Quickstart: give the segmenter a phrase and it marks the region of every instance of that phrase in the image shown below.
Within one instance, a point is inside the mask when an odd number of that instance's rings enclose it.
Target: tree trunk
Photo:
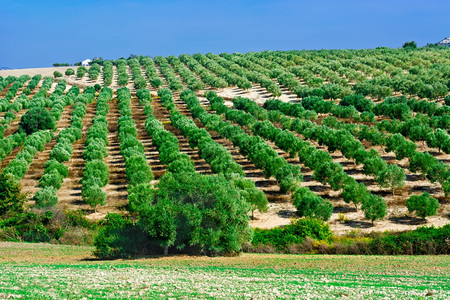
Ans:
[[[167,256],[168,254],[168,246],[165,246],[164,249],[164,256]]]

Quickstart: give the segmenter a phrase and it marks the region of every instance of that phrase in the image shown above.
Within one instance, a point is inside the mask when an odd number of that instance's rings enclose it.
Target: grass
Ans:
[[[220,298],[253,299],[296,298],[313,298],[330,299],[334,298],[367,299],[379,298],[398,299],[418,299],[422,297],[441,299],[450,299],[450,258],[446,256],[356,256],[247,254],[237,257],[220,257],[184,256],[150,257],[132,260],[99,261],[93,259],[91,247],[17,243],[0,243],[0,298],[19,297],[30,299],[91,299],[106,298],[110,299],[139,298],[200,298],[205,299]]]

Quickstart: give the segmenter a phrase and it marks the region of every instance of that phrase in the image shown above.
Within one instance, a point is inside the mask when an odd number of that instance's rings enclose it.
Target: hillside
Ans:
[[[407,51],[401,50],[382,49],[378,50],[357,50],[266,52],[214,55],[190,55],[122,60],[111,66],[92,66],[78,77],[76,67],[10,70],[1,70],[0,117],[4,129],[3,144],[12,144],[18,133],[20,119],[31,106],[47,107],[57,118],[56,129],[30,160],[23,174],[14,173],[13,167],[17,157],[25,148],[26,140],[18,142],[2,156],[1,167],[15,174],[27,195],[30,207],[34,205],[33,196],[42,189],[41,179],[47,171],[46,162],[55,157],[62,132],[73,125],[74,113],[80,120],[81,137],[72,142],[68,159],[61,161],[69,170],[57,190],[57,208],[83,210],[90,219],[101,219],[109,212],[127,213],[129,177],[120,139],[120,120],[128,109],[132,126],[136,129],[136,139],[142,146],[142,153],[152,174],[151,186],[155,186],[168,167],[161,158],[161,150],[154,140],[154,132],[146,124],[155,117],[161,124],[161,128],[176,137],[180,153],[187,155],[199,174],[217,174],[222,156],[206,152],[190,142],[193,138],[184,123],[175,121],[168,101],[195,127],[206,131],[215,145],[231,155],[230,162],[242,170],[242,176],[252,181],[265,195],[270,203],[268,213],[256,212],[250,223],[253,227],[269,228],[289,224],[297,210],[291,198],[297,188],[302,188],[333,204],[333,212],[329,221],[331,229],[337,234],[356,229],[363,231],[409,230],[425,224],[439,226],[449,223],[450,214],[449,181],[450,144],[448,133],[450,121],[448,101],[450,53],[448,49]],[[105,117],[105,155],[101,159],[109,171],[107,183],[100,187],[106,198],[106,203],[94,209],[84,201],[81,179],[85,171],[89,132],[100,115]],[[240,129],[243,134],[260,137],[259,143],[268,149],[267,156],[254,154],[215,123],[210,123],[206,117],[215,115]],[[358,184],[361,193],[380,197],[387,203],[387,216],[373,225],[365,217],[356,193],[349,190]],[[413,213],[408,213],[406,199],[428,192],[440,205],[436,215],[427,218],[425,223]],[[301,176],[285,177],[291,185],[284,191],[273,164],[281,161],[281,165],[301,169]],[[76,73],[58,78],[44,78],[58,71],[63,74],[70,68]],[[106,89],[95,91],[88,88],[96,85],[113,89],[110,96]],[[139,97],[141,88],[150,91],[150,99]],[[165,99],[159,88],[167,88],[172,93]],[[77,113],[77,102],[85,103],[85,111]],[[37,73],[42,75],[36,84],[30,85]],[[180,93],[189,87],[195,94]],[[8,76],[16,76],[15,81],[7,82]],[[122,100],[119,91],[125,91]]]

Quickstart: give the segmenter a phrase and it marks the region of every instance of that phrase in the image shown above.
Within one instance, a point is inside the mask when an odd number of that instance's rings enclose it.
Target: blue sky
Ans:
[[[72,63],[97,56],[110,59],[125,57],[132,53],[154,56],[201,53],[242,52],[267,50],[314,49],[349,49],[374,48],[378,46],[399,47],[406,41],[415,40],[420,47],[429,42],[436,42],[450,35],[450,0],[429,0],[425,1],[407,0],[342,0],[304,1],[282,0],[278,1],[260,0],[236,1],[232,0],[214,1],[187,1],[177,0],[123,1],[107,0],[95,1],[76,0],[42,1],[0,0],[0,27],[2,32],[0,42],[0,66],[18,68],[51,66],[55,61]]]

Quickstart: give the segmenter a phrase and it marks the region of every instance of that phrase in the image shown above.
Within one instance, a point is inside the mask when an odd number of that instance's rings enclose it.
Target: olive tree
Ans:
[[[365,216],[365,218],[371,220],[373,225],[375,220],[379,219],[383,219],[387,214],[387,205],[384,199],[378,196],[371,194],[370,193],[363,203],[361,208],[364,212]]]
[[[430,216],[436,215],[436,213],[440,206],[438,200],[430,196],[430,193],[425,192],[420,195],[413,195],[406,200],[406,204],[409,212],[416,211],[417,216],[418,216],[425,220],[425,217]]]
[[[395,189],[397,188],[401,188],[404,184],[406,177],[404,170],[398,166],[393,164],[391,164],[386,168],[378,174],[377,181],[380,186],[389,188],[392,192],[392,193],[394,197]]]

